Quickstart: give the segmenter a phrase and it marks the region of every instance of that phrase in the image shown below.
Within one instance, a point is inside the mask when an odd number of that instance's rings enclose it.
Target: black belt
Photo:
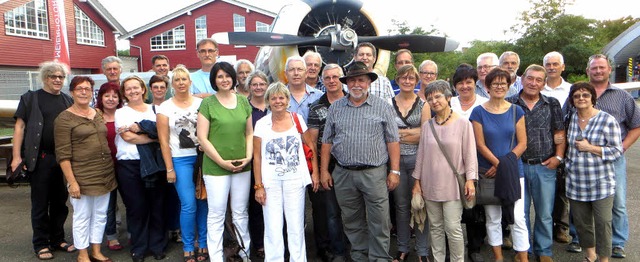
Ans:
[[[375,168],[378,166],[366,165],[357,165],[345,166],[338,163],[335,164],[342,168],[347,170],[358,171],[370,169]]]
[[[538,158],[526,159],[522,158],[522,162],[525,164],[531,165],[535,165],[540,164],[548,159],[549,157],[545,158]]]

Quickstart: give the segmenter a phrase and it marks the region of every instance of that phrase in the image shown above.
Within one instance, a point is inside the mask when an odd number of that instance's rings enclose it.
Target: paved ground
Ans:
[[[30,206],[28,185],[24,185],[17,188],[11,188],[2,183],[0,187],[0,235],[0,261],[38,261],[33,254],[31,242],[31,229],[29,220]],[[640,145],[635,145],[627,152],[628,174],[628,205],[630,224],[630,238],[626,248],[627,254],[627,259],[613,259],[610,261],[631,262],[640,261],[640,189],[640,178],[637,174],[640,174]],[[583,255],[564,252],[565,245],[554,243],[554,255],[555,261],[581,261]],[[167,251],[167,257],[164,261],[182,261],[182,253],[181,246],[174,244],[170,244]],[[104,246],[104,253],[115,261],[131,261],[126,250],[115,252],[110,251]],[[314,245],[312,235],[312,226],[307,226],[307,241],[309,260],[316,262]],[[68,254],[56,251],[54,261],[75,261],[75,254]],[[72,242],[71,231],[71,213],[66,224],[67,239]],[[482,252],[487,262],[493,256],[486,246]],[[513,251],[505,251],[506,261],[513,261]],[[121,242],[126,244],[126,234],[121,230]],[[395,239],[392,239],[392,254],[395,254]],[[413,252],[408,261],[418,261]],[[155,261],[152,257],[148,257],[146,261]],[[311,222],[308,209],[307,218]],[[4,168],[4,161],[0,161],[0,163]],[[252,261],[261,261],[256,258]],[[125,208],[120,204],[123,211]]]

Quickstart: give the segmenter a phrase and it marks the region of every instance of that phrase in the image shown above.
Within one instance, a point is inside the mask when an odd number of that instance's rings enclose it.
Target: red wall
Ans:
[[[71,67],[75,69],[90,69],[95,73],[99,73],[101,60],[107,56],[116,54],[116,40],[113,33],[114,29],[109,26],[87,3],[82,3],[78,0],[65,0],[64,4],[66,19]],[[44,40],[17,36],[7,35],[4,26],[0,25],[0,65],[36,67],[41,63],[53,59],[53,53],[54,43],[52,39],[54,37],[52,17],[52,11],[48,9],[49,27],[49,39]],[[80,44],[76,44],[75,16],[74,5],[75,4],[100,27],[104,30],[105,42],[105,46],[100,47]],[[4,13],[26,3],[30,2],[30,0],[13,0],[0,5],[0,18],[4,23]]]
[[[171,68],[181,63],[190,69],[199,69],[201,66],[196,54],[195,29],[195,19],[203,15],[207,16],[207,35],[210,37],[213,33],[220,32],[233,32],[233,13],[245,16],[245,28],[247,32],[255,31],[256,20],[268,24],[272,24],[273,18],[253,11],[247,13],[245,8],[240,7],[221,1],[215,1],[192,11],[190,15],[185,14],[139,34],[130,39],[130,44],[141,47],[142,51],[143,68],[139,71],[147,71],[151,70],[151,58],[155,55],[162,54],[167,56],[170,60]],[[166,50],[150,51],[150,39],[155,36],[181,25],[185,25],[186,50]],[[243,48],[236,48],[232,45],[219,45],[219,56],[236,55],[236,59],[247,59],[253,62],[257,53],[260,48],[253,46],[247,46]],[[140,53],[138,48],[130,47],[130,56],[139,56]]]

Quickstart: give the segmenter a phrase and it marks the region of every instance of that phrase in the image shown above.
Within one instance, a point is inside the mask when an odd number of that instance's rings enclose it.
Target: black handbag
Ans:
[[[10,187],[14,188],[18,186],[16,183],[23,182],[28,182],[29,178],[27,173],[24,169],[25,164],[26,164],[24,160],[18,165],[15,171],[11,169],[11,162],[13,161],[13,157],[11,154],[7,160],[6,176],[5,177],[7,183]]]
[[[240,256],[240,252],[244,253],[246,258],[248,257],[245,249],[244,243],[237,228],[236,228],[231,219],[228,215],[224,222],[225,228],[224,233],[223,244],[223,255],[225,259],[225,262],[242,262],[243,260],[242,256]]]

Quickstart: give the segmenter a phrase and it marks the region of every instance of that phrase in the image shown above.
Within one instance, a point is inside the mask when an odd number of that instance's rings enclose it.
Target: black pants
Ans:
[[[140,175],[140,160],[118,160],[118,167],[117,177],[120,193],[126,208],[126,213],[128,230],[131,234],[131,240],[132,244],[130,252],[135,256],[142,256],[148,251],[154,254],[159,254],[163,252],[166,245],[164,215],[164,199],[166,184],[166,175],[162,177],[163,172],[157,173],[158,178],[153,187],[148,187],[142,179]]]
[[[256,250],[264,248],[264,225],[263,212],[262,205],[255,200],[255,190],[253,186],[255,185],[255,181],[254,176],[252,171],[251,176],[251,184],[249,200],[249,231],[251,240],[251,244],[254,248]]]
[[[64,224],[69,212],[66,202],[68,197],[68,192],[63,179],[63,175],[59,165],[56,161],[54,154],[44,153],[40,153],[34,172],[30,172],[31,198],[31,220],[33,233],[32,244],[36,252],[44,248],[57,245],[65,241],[64,236]]]

